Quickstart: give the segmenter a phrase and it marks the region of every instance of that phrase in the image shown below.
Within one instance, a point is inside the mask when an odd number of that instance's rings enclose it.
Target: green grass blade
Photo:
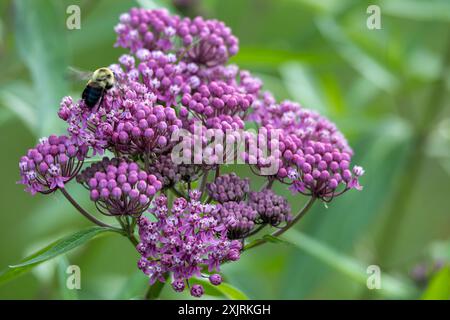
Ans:
[[[360,262],[352,258],[337,252],[331,248],[300,232],[295,230],[291,230],[281,237],[281,238],[288,241],[298,248],[328,265],[346,275],[358,283],[366,285],[368,276],[365,265]],[[382,272],[382,287],[379,291],[380,295],[390,298],[411,298],[415,293],[415,288],[408,284],[404,283],[393,277]]]

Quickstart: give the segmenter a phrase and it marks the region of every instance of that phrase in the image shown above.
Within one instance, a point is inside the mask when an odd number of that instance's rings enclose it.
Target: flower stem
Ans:
[[[261,191],[268,190],[266,189],[271,189],[274,182],[274,179],[270,178],[262,185],[262,186],[260,190]]]
[[[217,179],[220,175],[220,166],[217,166],[215,170],[215,179]]]
[[[108,228],[116,230],[121,230],[99,220],[93,216],[81,207],[70,195],[65,189],[66,188],[60,188],[60,189],[62,193],[73,206],[84,216],[89,220],[95,224],[99,226]]]
[[[291,222],[289,222],[286,226],[281,229],[278,230],[271,235],[275,237],[276,237],[281,235],[302,218],[309,210],[310,209],[317,198],[313,196],[312,196],[305,205],[294,218]]]
[[[154,300],[158,298],[167,281],[169,277],[169,276],[167,273],[164,277],[166,281],[164,282],[157,281],[152,285],[150,285],[146,292],[145,297],[146,300]]]
[[[134,235],[134,228],[135,224],[130,224],[128,220],[124,223],[121,218],[122,217],[117,217],[117,219],[121,226],[123,231],[123,235],[127,237],[133,245],[135,248],[139,242]]]
[[[200,191],[201,197],[203,196],[206,186],[206,185],[208,178],[209,170],[205,170],[203,174],[202,179],[200,185]]]
[[[135,248],[139,243],[139,242],[136,237],[132,234],[131,234],[127,236],[130,241],[134,246]]]
[[[247,236],[248,237],[254,235],[264,228],[266,225],[267,224],[262,224],[254,230],[250,232]]]
[[[186,198],[185,195],[174,187],[171,187],[170,189],[177,197],[181,197]]]

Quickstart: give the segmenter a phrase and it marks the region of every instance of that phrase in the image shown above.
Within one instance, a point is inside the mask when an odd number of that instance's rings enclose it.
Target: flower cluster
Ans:
[[[133,53],[142,48],[146,48],[152,51],[161,50],[169,50],[173,48],[173,38],[175,34],[175,28],[181,18],[170,15],[167,10],[148,10],[133,8],[127,13],[120,15],[120,23],[114,28],[118,36],[116,46],[120,46],[129,49]]]
[[[134,8],[120,16],[120,21],[116,28],[117,46],[130,50],[109,67],[114,73],[116,82],[112,89],[106,90],[95,106],[89,108],[83,99],[63,98],[57,115],[67,123],[67,136],[52,136],[43,139],[19,161],[21,181],[29,192],[48,194],[59,188],[72,204],[85,216],[98,225],[112,227],[95,218],[77,204],[63,188],[73,177],[89,191],[90,198],[101,213],[116,217],[122,227],[122,233],[136,243],[133,228],[138,227],[140,240],[137,249],[141,256],[137,266],[150,278],[150,283],[165,281],[170,275],[173,289],[180,292],[189,286],[191,295],[198,297],[205,293],[202,285],[190,283],[191,277],[208,277],[211,284],[218,285],[223,281],[219,273],[221,263],[238,260],[246,238],[257,233],[266,225],[286,230],[291,226],[291,209],[286,199],[270,190],[273,182],[287,184],[292,192],[327,201],[351,189],[361,190],[359,179],[365,171],[359,166],[351,166],[353,152],[344,136],[332,121],[291,101],[277,102],[270,93],[262,93],[262,82],[248,72],[226,62],[238,52],[238,40],[224,23],[199,17],[192,19],[171,15],[165,10],[150,10]],[[245,161],[254,173],[266,176],[268,184],[261,192],[250,191],[250,179],[242,179],[233,173],[220,175],[220,165],[231,158]],[[254,120],[259,128],[258,134],[248,131],[241,135],[247,120]],[[181,196],[169,204],[166,195],[169,191]],[[92,164],[81,171],[85,158],[91,158]],[[210,171],[216,171],[215,181],[207,183]],[[95,162],[94,155],[114,154]],[[238,145],[238,149],[227,150],[230,145]],[[196,184],[201,190],[190,190]]]
[[[85,186],[90,192],[90,199],[95,202],[98,210],[105,215],[119,216],[123,215],[140,216],[149,206],[150,202],[153,197],[162,187],[162,183],[153,174],[149,174],[145,171],[140,169],[138,164],[115,158],[113,159],[103,158],[103,160],[93,164],[81,172],[77,177],[77,181]]]
[[[167,198],[163,195],[157,197],[150,209],[153,219],[143,216],[139,219],[138,226],[141,241],[136,248],[142,256],[138,263],[138,267],[149,276],[151,285],[158,280],[162,282],[166,282],[165,275],[171,273],[173,278],[172,283],[174,290],[180,292],[184,290],[186,285],[193,276],[207,276],[202,273],[206,267],[209,272],[220,271],[220,264],[226,261],[235,261],[239,259],[241,247],[241,242],[229,240],[226,235],[226,228],[214,217],[217,209],[214,205],[200,203],[199,192],[191,192],[189,201],[184,198],[178,198],[174,201],[171,209],[168,208]],[[203,295],[203,288],[199,285],[193,285],[191,289],[191,294],[197,297]],[[221,283],[220,275],[213,275],[209,277],[212,284],[217,285]]]
[[[299,148],[297,139],[288,140],[287,147],[283,154],[284,158],[291,167],[287,169],[287,178],[292,180],[291,190],[310,196],[317,197],[325,201],[330,201],[335,197],[352,188],[359,190],[362,189],[357,179],[365,172],[360,166],[354,166],[353,170],[350,170],[350,165],[351,155],[338,149],[327,143],[312,141],[305,143]]]
[[[19,164],[21,179],[19,183],[24,184],[27,191],[34,195],[38,192],[44,194],[48,194],[59,188],[64,188],[64,185],[77,175],[82,165],[87,152],[87,148],[81,148],[76,145],[66,136],[58,136],[52,135],[47,138],[42,138],[35,148],[29,149],[26,156],[21,157]]]
[[[252,104],[257,98],[263,83],[247,71],[241,70],[236,66],[224,66],[229,57],[238,51],[238,41],[229,28],[217,20],[205,20],[200,17],[193,19],[172,16],[165,10],[148,10],[135,8],[122,15],[116,29],[118,36],[116,45],[129,49],[141,61],[137,67],[134,66],[134,58],[121,59],[121,64],[125,66],[125,77],[122,66],[115,66],[114,69],[121,79],[129,78],[138,79],[157,96],[158,102],[163,102],[169,105],[180,105],[179,116],[183,121],[183,126],[193,132],[192,127],[197,120],[208,128],[219,129],[225,131],[231,129],[243,129],[245,120]]]
[[[119,80],[140,82],[154,94],[159,102],[167,104],[169,106],[175,105],[178,96],[185,93],[189,92],[198,85],[196,79],[191,76],[189,71],[190,69],[186,63],[177,63],[175,55],[164,53],[160,51],[150,51],[146,49],[141,49],[135,54],[138,61],[137,65],[134,56],[126,54],[119,57],[119,63],[111,66]]]
[[[164,187],[170,187],[176,184],[177,182],[184,181],[188,182],[196,180],[200,174],[199,170],[200,168],[199,166],[188,164],[185,165],[183,164],[178,165],[173,162],[170,155],[161,155],[155,159],[149,164],[148,168],[148,172],[152,172],[163,184]]]
[[[225,174],[218,177],[211,183],[207,183],[207,190],[211,198],[219,203],[223,203],[231,201],[240,201],[245,199],[246,195],[250,189],[250,182],[248,178],[242,179],[238,177],[234,172],[230,174]]]
[[[130,155],[134,159],[143,155],[150,157],[149,153],[160,155],[169,153],[171,149],[170,137],[177,129],[184,128],[193,133],[195,123],[199,122],[206,127],[225,131],[231,129],[242,129],[252,104],[257,98],[262,85],[261,81],[249,73],[234,66],[223,66],[224,60],[220,58],[221,44],[218,49],[209,41],[215,42],[217,37],[226,43],[233,43],[233,36],[229,35],[229,28],[214,20],[204,21],[200,18],[189,21],[170,15],[164,10],[131,9],[129,13],[122,15],[121,22],[117,27],[119,45],[130,49],[131,54],[122,55],[117,63],[110,66],[114,73],[118,84],[112,89],[107,91],[99,104],[91,110],[86,107],[82,99],[75,103],[70,96],[62,100],[58,116],[69,124],[68,131],[71,139],[79,145],[92,148],[94,154],[101,154],[107,149],[118,155]],[[174,41],[180,35],[172,34],[172,29],[183,34],[186,27],[196,40],[192,46],[184,42]],[[205,58],[214,52],[216,64],[203,63]],[[206,141],[205,132],[201,132],[202,141]]]
[[[290,207],[284,197],[277,195],[270,189],[265,189],[261,191],[250,191],[249,178],[242,179],[234,173],[219,176],[211,183],[207,184],[207,190],[210,198],[218,202],[217,218],[224,224],[228,231],[228,237],[231,239],[242,239],[249,236],[256,224],[268,224],[272,226],[277,226],[281,223],[288,223],[291,219]]]
[[[281,223],[286,222],[286,223],[290,222],[292,218],[291,214],[291,210],[286,198],[275,194],[272,190],[268,189],[258,192],[249,192],[249,204],[254,210],[258,212],[258,216],[255,222],[262,224],[268,224],[272,226],[277,226]]]
[[[254,98],[258,98],[263,84],[261,80],[252,76],[250,72],[245,70],[241,70],[238,66],[232,64],[230,65],[220,65],[210,68],[198,68],[196,74],[201,80],[205,82],[218,81],[222,81],[229,85],[239,88],[240,92],[253,95]]]
[[[131,53],[136,53],[140,49],[145,48],[153,51],[157,50],[164,51],[172,51],[176,53],[179,59],[204,65],[209,67],[226,63],[229,58],[238,52],[238,39],[231,33],[231,29],[222,22],[217,20],[205,20],[199,16],[194,19],[185,18],[183,19],[177,16],[171,16],[167,10],[149,10],[133,8],[127,13],[121,15],[120,22],[115,29],[118,36],[116,45],[130,49]]]
[[[216,215],[217,219],[223,223],[227,230],[227,235],[229,239],[241,239],[247,237],[252,230],[255,225],[255,221],[258,214],[256,210],[255,210],[245,202],[242,201],[238,202],[231,201],[223,203],[219,207],[219,209]]]
[[[58,116],[69,123],[69,132],[73,141],[82,147],[90,147],[101,155],[107,148],[116,154],[138,156],[148,156],[170,150],[170,141],[172,133],[182,127],[182,123],[173,108],[156,104],[156,97],[146,86],[136,82],[130,82],[128,86],[120,89],[116,88],[106,95],[102,106],[95,111],[85,108],[83,100],[73,105],[71,98],[65,98],[61,104]]]
[[[229,125],[226,129],[243,129],[244,125],[241,118],[249,108],[253,101],[253,96],[249,94],[240,93],[238,86],[229,85],[222,81],[213,81],[211,83],[199,86],[193,95],[187,93],[182,97],[181,102],[187,109],[195,114],[195,118],[202,121],[208,128],[214,128],[221,129],[217,125],[223,121],[227,122],[228,119],[234,120],[233,115],[242,115],[237,121],[232,121],[236,123],[235,127]],[[187,115],[189,113],[183,112]],[[224,116],[230,116],[225,118]]]
[[[276,130],[280,135],[277,151],[274,155],[278,160],[279,166],[275,176],[280,180],[291,185],[290,190],[309,196],[313,196],[328,201],[350,189],[361,189],[358,179],[365,171],[357,165],[350,171],[350,165],[353,152],[343,134],[337,129],[336,125],[324,117],[313,111],[303,108],[298,104],[287,100],[277,104],[271,94],[266,93],[254,105],[254,112],[251,117],[254,121],[260,122],[270,133]],[[255,162],[257,167],[262,167],[267,157],[262,157]]]
[[[297,103],[287,100],[277,104],[271,93],[265,93],[261,99],[254,103],[254,112],[251,116],[252,119],[259,122],[265,127],[273,129],[281,129],[284,135],[294,135],[303,141],[319,141],[324,143],[328,143],[341,150],[350,154],[354,153],[353,152],[343,134],[337,129],[336,125],[316,112],[302,107]]]

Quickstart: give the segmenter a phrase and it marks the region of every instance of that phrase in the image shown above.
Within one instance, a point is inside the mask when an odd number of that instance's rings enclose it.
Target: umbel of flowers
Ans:
[[[225,226],[214,216],[218,209],[215,205],[205,204],[200,201],[201,193],[193,191],[189,195],[190,201],[183,198],[175,199],[169,211],[167,199],[164,195],[158,196],[149,212],[153,217],[153,221],[143,215],[139,220],[138,225],[141,242],[136,246],[142,257],[138,263],[138,267],[149,276],[151,285],[157,280],[164,282],[166,275],[170,274],[172,278],[172,286],[176,292],[182,292],[192,276],[208,277],[213,285],[221,284],[221,278],[219,274],[207,275],[203,273],[204,268],[209,272],[220,271],[220,265],[224,262],[238,260],[242,246],[240,241],[228,239]],[[193,296],[201,296],[204,290],[197,285],[191,287],[190,291]]]
[[[359,166],[350,167],[353,153],[344,136],[330,120],[291,101],[277,102],[270,93],[261,91],[262,82],[248,72],[228,63],[229,58],[238,53],[238,39],[224,23],[199,17],[192,19],[171,15],[166,10],[149,10],[134,8],[120,16],[120,21],[115,28],[117,35],[116,45],[130,51],[109,67],[115,72],[116,85],[106,92],[101,102],[92,109],[87,107],[82,99],[63,98],[57,115],[67,123],[67,135],[43,138],[19,160],[20,182],[30,194],[49,194],[59,190],[85,216],[102,227],[119,229],[100,220],[82,208],[66,189],[66,185],[74,179],[88,190],[86,194],[101,214],[117,219],[122,233],[130,239],[141,256],[137,265],[149,278],[150,284],[169,281],[175,291],[180,292],[188,288],[192,296],[200,297],[205,289],[191,278],[207,277],[212,285],[220,285],[223,277],[219,274],[221,264],[238,260],[249,238],[268,229],[275,230],[271,236],[278,236],[287,230],[304,215],[316,199],[328,202],[351,189],[361,189],[359,178],[365,171]],[[246,121],[253,121],[272,138],[277,131],[277,144],[268,143],[270,151],[278,156],[276,171],[264,176],[266,183],[260,191],[251,190],[250,179],[222,173],[220,162],[206,163],[192,149],[185,152],[195,162],[178,164],[171,157],[178,142],[171,137],[181,130],[193,133],[198,122],[203,126],[199,139],[203,148],[206,144],[208,130],[226,131],[244,129]],[[287,199],[271,190],[274,183],[280,183],[295,194],[308,197],[307,205],[296,214],[292,214]],[[256,145],[258,158],[244,152],[242,156],[255,174],[260,175],[269,159],[264,156],[263,144]]]

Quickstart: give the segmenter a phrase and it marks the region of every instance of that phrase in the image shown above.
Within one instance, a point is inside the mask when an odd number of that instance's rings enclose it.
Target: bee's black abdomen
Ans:
[[[85,103],[89,108],[93,108],[98,102],[102,96],[103,94],[104,89],[100,87],[96,87],[88,85],[87,85],[82,94],[82,99],[84,99]]]

